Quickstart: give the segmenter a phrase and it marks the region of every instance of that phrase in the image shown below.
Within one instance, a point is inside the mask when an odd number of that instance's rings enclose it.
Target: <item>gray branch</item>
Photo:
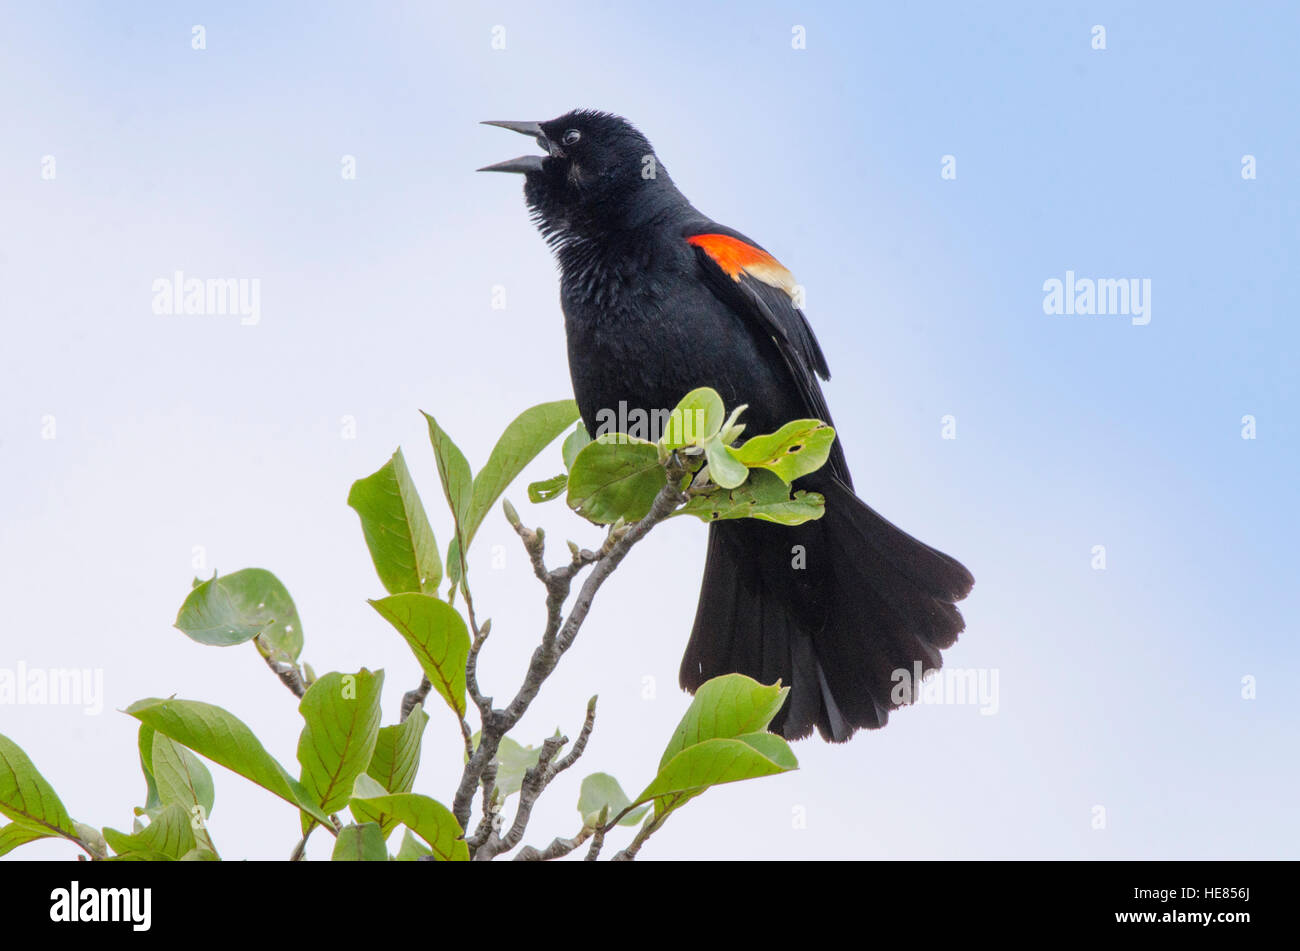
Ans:
[[[481,635],[473,621],[472,602],[467,598],[474,638],[466,679],[483,719],[478,746],[469,757],[452,801],[452,812],[462,829],[468,829],[474,793],[507,733],[517,725],[577,635],[601,586],[636,543],[687,499],[678,487],[685,470],[669,458],[667,481],[644,518],[626,526],[622,521],[611,527],[598,553],[571,546],[569,563],[552,570],[545,567],[545,533],[524,526],[510,503],[503,504],[509,522],[523,542],[535,575],[546,589],[546,625],[526,671],[523,685],[505,709],[497,709],[478,690],[476,671],[473,667],[487,631]],[[550,763],[559,747],[552,748],[549,755],[526,773],[514,824],[504,836],[486,825],[468,838],[474,857],[488,859],[520,844],[535,799],[560,770],[568,768],[581,755],[595,717],[594,697],[584,727],[571,752],[556,764]],[[590,565],[592,570],[581,586],[567,618],[562,610],[577,574]],[[535,792],[526,797],[530,775]],[[554,737],[542,745],[544,753]]]
[[[400,713],[400,718],[402,722],[406,720],[415,706],[424,703],[431,689],[432,685],[427,676],[422,676],[421,684],[416,689],[406,692],[403,696]]]
[[[574,851],[590,838],[596,830],[585,826],[577,835],[571,838],[555,837],[547,848],[539,850],[531,846],[524,846],[515,857],[513,861],[548,861],[563,857]]]
[[[308,688],[302,673],[297,665],[274,660],[268,653],[263,653],[259,647],[259,652],[270,669],[280,680],[296,697],[301,699]]]

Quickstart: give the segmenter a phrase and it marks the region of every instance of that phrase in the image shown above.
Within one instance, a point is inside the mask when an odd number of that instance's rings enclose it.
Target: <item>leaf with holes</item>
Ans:
[[[568,474],[560,474],[548,479],[530,483],[527,488],[527,493],[530,503],[538,504],[555,499],[564,494],[568,484]]]
[[[788,484],[800,477],[820,469],[828,459],[835,437],[835,430],[824,422],[814,419],[804,419],[788,422],[775,433],[755,436],[731,452],[734,457],[749,468],[762,468],[773,472]]]
[[[785,525],[796,525],[823,517],[824,511],[824,497],[817,493],[801,490],[791,493],[789,486],[773,473],[762,469],[752,469],[745,483],[732,490],[716,489],[707,493],[693,496],[673,516],[692,515],[706,522],[730,519],[753,518]]]
[[[202,582],[193,587],[183,603],[174,625],[193,640],[212,646],[231,646],[250,640],[260,634],[275,660],[294,663],[303,649],[303,635],[297,610],[287,590],[271,572],[257,568],[249,568]]]

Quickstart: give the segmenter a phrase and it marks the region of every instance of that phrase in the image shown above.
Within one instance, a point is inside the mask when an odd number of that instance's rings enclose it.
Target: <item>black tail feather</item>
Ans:
[[[768,684],[780,679],[792,692],[770,728],[792,739],[808,736],[815,726],[824,739],[842,743],[858,728],[880,728],[900,703],[895,696],[895,671],[933,670],[942,665],[941,650],[952,646],[965,624],[955,604],[969,593],[974,579],[959,562],[909,536],[867,506],[835,476],[819,473],[802,486],[824,494],[827,508],[822,519],[792,528],[748,519],[712,524],[707,561],[694,627],[680,670],[681,685],[692,692],[711,677],[738,671]]]

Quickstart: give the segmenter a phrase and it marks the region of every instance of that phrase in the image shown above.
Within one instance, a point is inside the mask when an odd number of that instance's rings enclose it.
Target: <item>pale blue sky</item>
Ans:
[[[1296,8],[1293,4],[1094,4],[407,4],[4,4],[0,32],[0,209],[0,598],[7,607],[0,665],[103,668],[107,710],[96,718],[67,707],[0,707],[0,730],[25,747],[79,820],[124,828],[142,794],[127,703],[169,693],[227,705],[292,765],[299,722],[294,702],[249,649],[204,649],[170,628],[201,545],[209,572],[257,565],[278,572],[297,601],[315,669],[386,668],[388,717],[418,673],[404,646],[364,602],[381,593],[346,494],[402,444],[433,512],[440,497],[419,409],[435,413],[477,466],[517,410],[569,394],[554,266],[525,214],[518,181],[471,170],[519,152],[522,141],[477,120],[549,118],[578,105],[613,110],[635,120],[695,205],[766,245],[807,287],[809,316],[831,360],[828,396],[862,496],[898,524],[963,559],[978,579],[950,666],[999,671],[1000,708],[921,706],[843,747],[799,743],[799,773],[712,791],[673,818],[645,857],[1296,857],[1300,843],[1295,797],[1300,657],[1293,600],[1297,563],[1297,214],[1300,196]],[[674,685],[703,563],[703,527],[674,523],[622,567],[519,738],[578,728],[587,695],[601,693],[601,718],[582,768],[613,772],[630,788],[646,781],[687,701]],[[541,616],[527,563],[503,520],[492,518],[475,544],[475,595],[496,630],[483,673],[498,696],[516,685]],[[295,843],[296,816],[270,795],[219,769],[213,835],[226,856],[285,857]],[[1152,321],[1043,315],[1043,282],[1066,274],[1152,281]],[[193,276],[259,279],[262,320],[153,314],[151,283],[179,269]],[[460,762],[455,724],[433,711],[418,790],[447,800]],[[576,774],[541,803],[529,841],[576,831]],[[528,519],[591,545],[599,536],[557,507],[528,509],[521,486],[508,493]],[[1242,677],[1257,677],[1258,699],[1241,700]],[[940,178],[942,156],[956,156],[957,179]],[[27,854],[65,856],[68,847],[42,843]],[[1093,545],[1106,546],[1107,570],[1092,570]],[[206,50],[191,49],[192,25],[206,27]],[[493,285],[506,288],[507,309],[490,309]],[[1256,417],[1257,439],[1241,439],[1242,416]],[[357,439],[340,439],[342,416],[355,417]],[[1106,26],[1106,50],[1091,49],[1093,25]],[[339,175],[343,155],[356,156],[356,180]],[[1257,179],[1242,180],[1244,154],[1256,156]],[[806,27],[807,49],[791,49],[793,26]],[[941,439],[943,416],[956,417],[957,439]],[[529,472],[552,475],[558,449]]]

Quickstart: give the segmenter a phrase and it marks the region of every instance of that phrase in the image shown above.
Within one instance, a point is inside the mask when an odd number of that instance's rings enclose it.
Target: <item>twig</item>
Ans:
[[[544,741],[540,750],[537,763],[526,771],[522,783],[515,819],[505,836],[499,836],[495,830],[489,833],[487,840],[480,845],[474,856],[475,861],[488,861],[518,845],[524,835],[534,804],[559,770],[551,763],[561,747],[569,741],[565,736],[551,736]]]
[[[467,759],[472,756],[473,750],[473,737],[468,723],[462,716],[460,723],[465,753]]]
[[[304,856],[306,846],[309,838],[316,825],[314,822],[303,835],[301,839],[291,854],[290,859],[291,862],[301,861]]]
[[[606,828],[602,827],[595,830],[589,849],[584,861],[596,861],[603,845],[606,833]]]
[[[415,706],[424,703],[431,689],[432,685],[427,676],[423,676],[418,688],[405,693],[401,704],[400,719],[403,723],[407,719]]]
[[[640,849],[648,838],[662,826],[667,817],[667,814],[644,824],[628,847],[615,854],[612,861],[633,861]]]
[[[588,702],[586,717],[578,737],[570,751],[565,755],[556,761],[553,772],[558,773],[570,767],[583,753],[594,727],[596,713],[597,697],[593,696]]]
[[[487,841],[494,829],[499,823],[500,803],[495,795],[498,764],[494,759],[486,766],[481,780],[482,794],[482,814],[478,827],[473,834],[465,839],[472,856],[483,843]]]
[[[258,650],[270,669],[296,697],[302,698],[306,691],[306,685],[301,672],[296,665],[276,661],[268,654]]]
[[[492,698],[483,695],[478,684],[477,673],[477,660],[491,629],[491,622],[489,618],[474,638],[467,658],[466,671],[467,689],[476,706],[479,710],[481,718],[490,713],[492,706]]]
[[[547,589],[547,620],[541,643],[534,651],[522,686],[505,710],[494,709],[488,697],[479,705],[483,720],[479,743],[467,762],[453,800],[452,812],[463,829],[468,827],[473,795],[488,764],[494,759],[503,736],[519,722],[545,681],[576,638],[599,588],[639,540],[687,499],[678,486],[685,471],[674,455],[667,463],[667,481],[657,495],[647,515],[629,526],[621,522],[612,526],[600,551],[595,553],[572,546],[570,564],[549,571],[544,564],[544,533],[524,528],[510,503],[503,504],[507,519],[521,537],[537,575]],[[590,564],[592,571],[583,583],[568,617],[561,620],[563,607],[577,573]],[[467,586],[463,587],[476,643],[480,639]],[[476,852],[497,848],[492,833]],[[522,794],[519,818],[526,823],[531,801],[525,810]],[[502,841],[508,841],[514,833],[514,826]],[[575,754],[564,766],[577,760]],[[517,837],[508,848],[519,843]]]
[[[514,858],[514,861],[547,861],[560,858],[574,851],[590,838],[597,830],[585,826],[577,835],[571,838],[556,837],[546,848],[540,850],[531,846],[524,846]]]

